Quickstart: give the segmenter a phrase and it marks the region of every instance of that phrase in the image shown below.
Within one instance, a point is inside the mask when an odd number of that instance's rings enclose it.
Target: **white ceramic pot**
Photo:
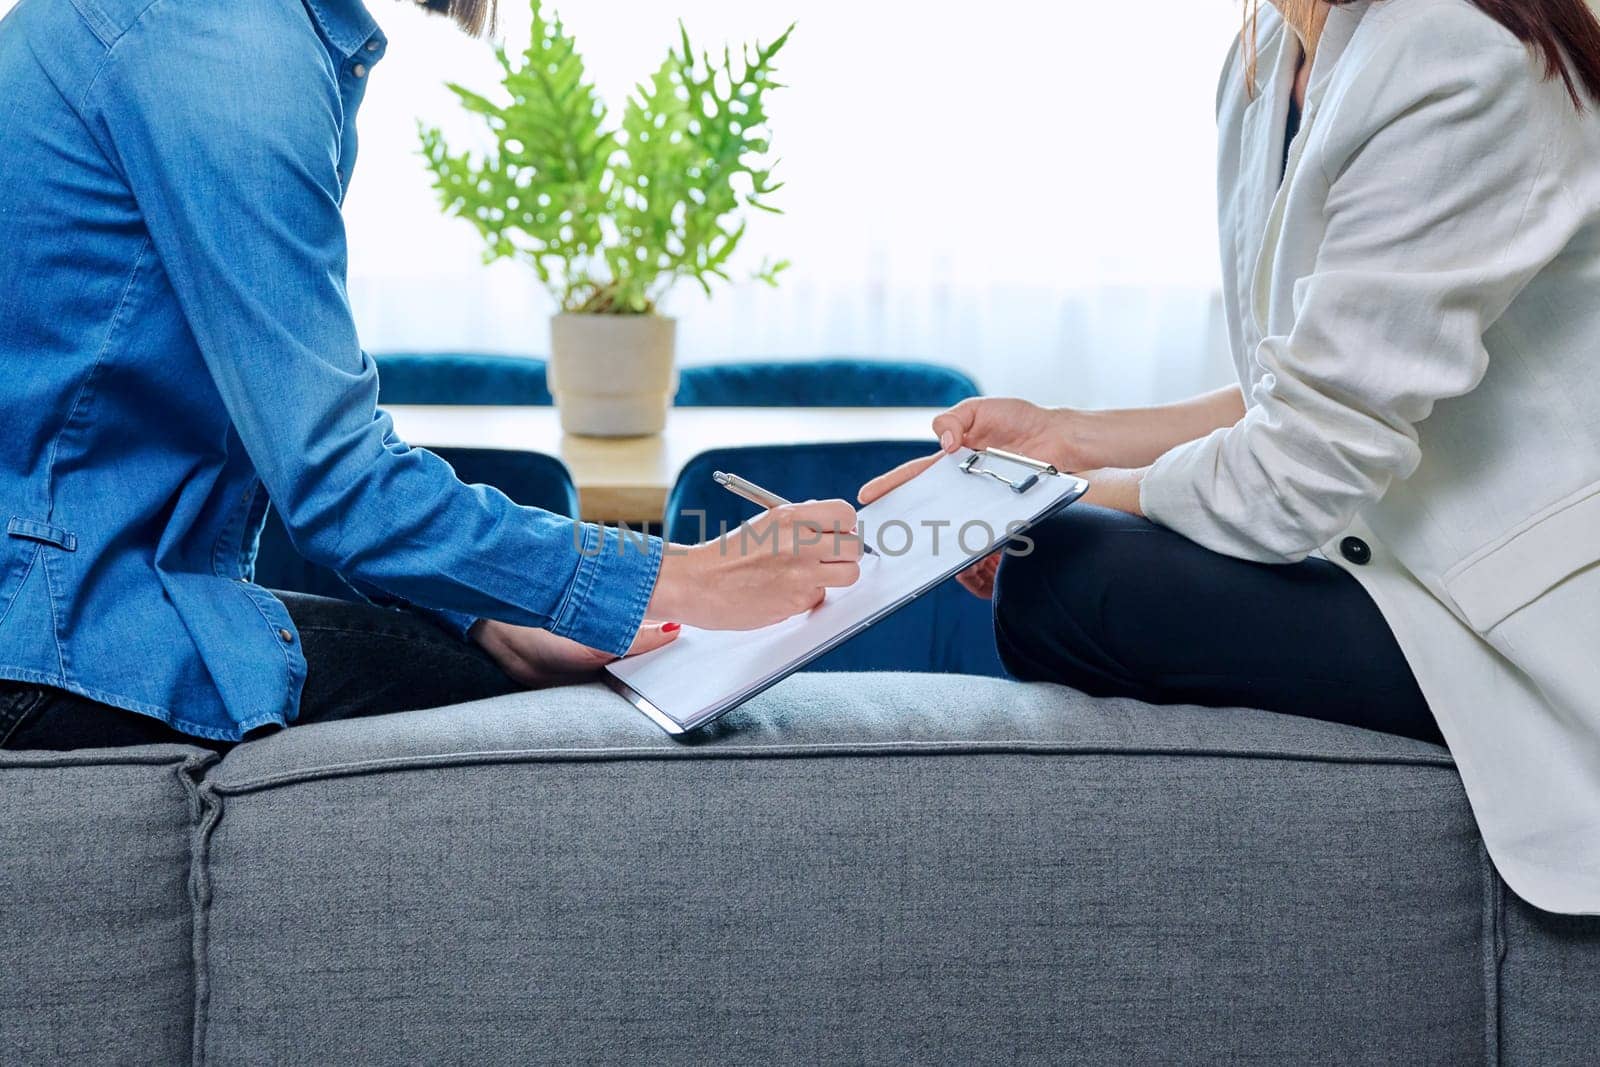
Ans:
[[[675,319],[654,315],[558,314],[551,319],[551,358],[548,370],[548,385],[558,408],[563,429],[572,434],[606,437],[645,436],[662,432],[677,384],[675,360]]]

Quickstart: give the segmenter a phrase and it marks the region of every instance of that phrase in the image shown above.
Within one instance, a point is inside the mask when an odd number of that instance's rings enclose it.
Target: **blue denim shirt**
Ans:
[[[376,367],[359,346],[346,296],[346,245],[340,205],[356,158],[355,114],[386,41],[358,0],[21,0],[0,26],[0,525],[0,677],[53,686],[163,720],[188,733],[221,740],[295,718],[306,666],[284,605],[251,581],[255,543],[269,495],[303,553],[375,594],[437,611],[463,629],[477,616],[542,628],[616,654],[629,647],[653,589],[663,546],[515,505],[496,490],[459,483],[445,462],[400,440],[377,403]]]

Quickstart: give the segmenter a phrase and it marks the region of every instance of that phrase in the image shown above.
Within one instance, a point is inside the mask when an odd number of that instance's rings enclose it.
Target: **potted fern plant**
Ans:
[[[715,282],[730,280],[730,262],[746,234],[751,210],[777,212],[767,199],[782,186],[773,179],[766,108],[767,94],[778,88],[773,61],[789,38],[789,30],[769,45],[696,57],[686,29],[653,76],[636,87],[614,127],[558,14],[547,17],[539,0],[534,0],[531,39],[518,64],[501,47],[496,52],[503,74],[498,102],[454,83],[449,86],[467,110],[482,116],[494,141],[488,153],[453,152],[437,128],[421,128],[422,152],[446,213],[471,221],[486,243],[486,261],[515,258],[530,264],[561,310],[552,318],[550,384],[565,431],[601,437],[660,433],[676,388],[675,321],[657,310],[668,289],[687,278],[710,295]],[[772,284],[787,264],[763,262],[755,276]]]

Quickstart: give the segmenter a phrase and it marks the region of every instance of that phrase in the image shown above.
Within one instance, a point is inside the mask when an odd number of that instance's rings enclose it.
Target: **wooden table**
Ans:
[[[560,458],[570,470],[580,493],[582,518],[589,521],[633,524],[662,521],[667,495],[681,470],[695,455],[713,448],[779,444],[826,443],[860,440],[928,440],[930,454],[938,448],[931,434],[931,419],[943,409],[901,408],[674,408],[663,436],[611,439],[567,435],[561,431],[555,409],[545,407],[437,406],[388,406],[401,439],[420,447],[477,448],[540,452]]]

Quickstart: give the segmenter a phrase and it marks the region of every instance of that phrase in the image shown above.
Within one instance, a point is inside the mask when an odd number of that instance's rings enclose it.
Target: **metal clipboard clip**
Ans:
[[[1021,455],[989,447],[981,452],[975,452],[959,465],[963,473],[990,477],[1006,485],[1015,493],[1025,493],[1036,485],[1044,475],[1059,476],[1061,472],[1052,465]],[[998,459],[1027,468],[1030,472],[1026,477],[1014,480],[982,463],[987,458]]]

